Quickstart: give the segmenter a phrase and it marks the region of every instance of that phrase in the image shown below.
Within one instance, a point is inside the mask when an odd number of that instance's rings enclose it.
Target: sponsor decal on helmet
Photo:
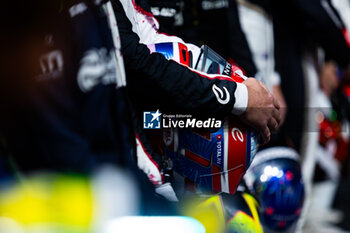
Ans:
[[[240,129],[239,129],[235,127],[233,128],[232,129],[231,133],[234,140],[237,141],[237,139],[242,142],[243,142],[244,138],[243,139],[243,134]]]

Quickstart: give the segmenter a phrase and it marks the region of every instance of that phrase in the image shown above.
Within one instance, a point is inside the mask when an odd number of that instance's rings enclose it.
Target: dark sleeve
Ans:
[[[253,60],[252,55],[245,36],[240,25],[237,5],[236,0],[230,0],[228,9],[227,20],[230,33],[229,34],[230,45],[229,47],[230,51],[229,53],[231,57],[239,66],[243,68],[247,75],[251,77],[255,76],[257,72],[257,69]]]
[[[297,6],[301,12],[301,15],[305,18],[304,25],[306,33],[311,36],[313,40],[319,43],[324,49],[326,53],[329,58],[334,59],[340,66],[345,67],[350,65],[350,49],[343,34],[343,30],[345,29],[344,25],[339,15],[332,5],[329,0],[310,0],[306,1],[302,0],[297,1]]]
[[[193,71],[188,68],[173,61],[166,60],[164,56],[158,53],[151,54],[147,46],[139,43],[139,38],[132,30],[132,26],[126,15],[120,2],[118,1],[113,1],[113,5],[119,29],[123,55],[127,72],[127,79],[128,85],[137,88],[136,92],[140,101],[150,96],[155,98],[150,98],[158,106],[169,107],[173,110],[178,109],[196,114],[216,116],[226,116],[232,111],[235,100],[234,93],[236,89],[236,83],[222,76],[210,77],[205,74],[201,74]],[[224,104],[220,104],[212,90],[214,84],[220,89],[228,94],[229,101]],[[226,95],[221,97],[226,99]],[[138,85],[131,85],[135,83]]]

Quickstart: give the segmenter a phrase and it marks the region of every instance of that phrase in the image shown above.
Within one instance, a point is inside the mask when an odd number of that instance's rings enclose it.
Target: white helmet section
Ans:
[[[187,44],[176,42],[167,42],[172,44],[172,54],[167,55],[166,52],[162,51],[160,52],[169,60],[173,60],[183,65],[181,61],[182,59],[179,57],[181,56],[180,52],[183,48],[187,53],[191,52],[192,53],[193,67],[199,58],[201,53],[201,49],[199,47],[192,44]],[[156,44],[151,44],[147,45],[147,46],[152,54],[153,53],[158,52],[156,48],[157,45],[158,44],[158,45],[161,43],[158,43]],[[192,67],[190,66],[190,68],[194,68]]]
[[[192,53],[193,61],[195,65],[195,62],[197,62],[200,56],[201,52],[201,48],[195,45],[188,43],[184,44],[187,46],[188,51],[191,51]],[[190,67],[193,68],[195,67]],[[201,62],[200,60],[199,62]]]

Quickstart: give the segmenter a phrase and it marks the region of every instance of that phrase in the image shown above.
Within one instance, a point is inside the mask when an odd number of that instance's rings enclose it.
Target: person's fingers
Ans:
[[[267,143],[269,141],[270,141],[271,132],[270,131],[268,127],[267,126],[265,127],[261,130],[260,129],[261,140],[261,144],[263,145]]]
[[[279,124],[276,120],[275,118],[270,118],[268,122],[268,125],[267,125],[271,132],[276,132],[279,126]]]
[[[281,106],[279,100],[278,99],[274,97],[273,99],[273,103],[276,108],[279,109],[280,109]]]
[[[272,111],[272,118],[274,118],[278,124],[279,125],[280,125],[282,117],[281,114],[280,110],[274,109]]]

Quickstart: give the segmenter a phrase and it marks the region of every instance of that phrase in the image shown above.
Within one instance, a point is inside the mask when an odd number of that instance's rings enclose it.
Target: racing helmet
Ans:
[[[286,230],[296,223],[300,215],[304,199],[304,185],[302,179],[301,169],[297,152],[290,148],[284,147],[273,147],[271,148],[265,149],[257,153],[254,161],[253,161],[244,178],[249,189],[258,201],[260,206],[259,210],[263,226],[275,231],[282,231]]]
[[[239,67],[233,65],[227,61],[206,45],[204,45],[200,48],[194,45],[190,44],[184,44],[177,42],[165,42],[161,43],[151,44],[147,45],[151,53],[160,53],[164,55],[166,59],[175,61],[181,64],[202,72],[209,74],[218,74],[225,75],[231,77],[234,81],[238,82],[242,82],[247,78]]]
[[[221,194],[223,205],[225,210],[226,222],[226,232],[231,233],[244,233],[248,232],[255,233],[262,233],[263,231],[260,221],[259,216],[258,207],[259,209],[258,203],[255,198],[251,195],[245,192],[238,191],[233,195]]]
[[[259,218],[257,201],[249,194],[238,190],[234,195],[222,194],[224,193],[207,196],[190,197],[183,202],[184,204],[182,213],[183,215],[193,217],[202,223],[208,233],[226,232],[229,233],[262,233],[262,227]]]
[[[197,191],[213,191],[229,193],[233,194],[255,155],[258,148],[257,138],[254,132],[234,117],[227,117],[223,122],[219,128],[208,130],[198,130],[189,128],[185,129],[163,129],[163,143],[165,147],[163,155],[171,160],[173,170],[196,184]],[[167,59],[171,59],[200,71],[208,73],[223,74],[231,77],[237,82],[242,82],[244,78],[241,71],[230,64],[208,47],[203,45],[199,52],[196,47],[190,49],[184,44],[171,42],[149,45],[148,46],[152,52],[162,53]]]

